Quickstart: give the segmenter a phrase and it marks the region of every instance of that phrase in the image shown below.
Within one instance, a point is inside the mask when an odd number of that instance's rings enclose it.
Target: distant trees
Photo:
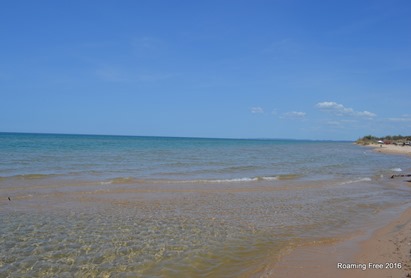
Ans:
[[[368,140],[378,140],[380,139],[372,135],[366,135],[368,136],[364,136],[363,139]]]
[[[371,135],[367,135],[363,137],[358,139],[356,142],[360,144],[369,145],[367,144],[376,143],[377,141],[392,142],[402,141],[401,142],[411,141],[411,136],[393,135],[389,135],[382,137],[378,137]]]

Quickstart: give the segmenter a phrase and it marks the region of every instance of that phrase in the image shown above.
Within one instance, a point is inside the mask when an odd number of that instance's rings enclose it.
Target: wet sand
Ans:
[[[338,277],[345,278],[368,277],[372,278],[387,277],[411,277],[411,208],[408,206],[406,210],[398,213],[399,217],[386,217],[378,222],[370,225],[369,229],[358,231],[354,234],[350,235],[336,243],[318,243],[314,242],[310,245],[306,246],[300,246],[292,250],[285,254],[267,270],[264,273],[261,277],[288,277],[292,278],[307,277]],[[370,145],[378,152],[392,154],[411,155],[411,147],[406,146],[384,145]],[[398,179],[399,184],[407,181]]]
[[[314,243],[310,246],[300,246],[284,256],[268,270],[260,277],[288,277],[292,278],[307,277],[326,277],[357,278],[404,277],[411,277],[410,251],[411,247],[411,208],[409,208],[398,218],[383,227],[358,232],[337,243]]]
[[[361,250],[356,257],[356,261],[367,262],[383,263],[383,269],[369,268],[362,275],[350,276],[348,277],[410,277],[411,273],[410,253],[411,251],[411,208],[403,213],[399,218],[394,220],[388,225],[376,231],[371,238],[361,243]]]

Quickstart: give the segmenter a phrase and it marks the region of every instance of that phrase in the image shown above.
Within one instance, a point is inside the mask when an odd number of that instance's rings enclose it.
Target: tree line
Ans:
[[[363,137],[358,139],[357,142],[358,143],[369,143],[373,142],[382,141],[387,142],[385,141],[394,142],[400,141],[404,142],[407,141],[411,141],[411,136],[393,135],[389,135],[382,137],[378,137],[371,135],[367,135]]]

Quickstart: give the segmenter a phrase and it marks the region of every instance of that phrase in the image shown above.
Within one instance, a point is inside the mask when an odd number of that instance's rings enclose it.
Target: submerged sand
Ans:
[[[7,225],[3,234],[10,246],[6,256],[0,259],[0,270],[4,265],[3,276],[28,276],[37,277],[64,276],[63,272],[76,277],[99,277],[105,274],[134,277],[336,277],[352,277],[361,271],[336,270],[337,262],[347,263],[380,262],[380,260],[364,257],[354,261],[360,240],[369,237],[368,233],[351,234],[342,242],[340,235],[352,232],[351,217],[366,218],[376,210],[385,210],[386,206],[364,203],[364,194],[377,189],[372,183],[327,181],[278,181],[274,184],[267,182],[226,185],[214,184],[160,184],[156,185],[138,184],[133,185],[79,184],[56,186],[52,183],[48,186],[39,181],[38,186],[2,187],[3,196],[11,196],[11,202],[4,197],[0,202]],[[316,198],[333,193],[334,199],[327,197],[322,201]],[[368,256],[376,252],[372,243],[369,251],[365,251]],[[283,257],[278,252],[288,253],[288,250],[296,250]],[[339,227],[338,223],[347,223],[347,227]],[[281,257],[278,265],[271,265]],[[311,223],[312,219],[317,219],[318,223]],[[384,190],[380,194],[390,194]],[[401,238],[398,242],[408,241]]]
[[[60,184],[35,178],[23,180],[18,178],[2,181],[0,206],[4,212],[5,222],[9,227],[3,235],[10,247],[0,262],[0,272],[5,276],[57,276],[65,272],[78,277],[112,275],[150,277],[156,276],[167,277],[234,277],[405,277],[411,273],[409,262],[411,243],[411,209],[407,210],[409,194],[403,194],[411,184],[400,178],[381,180],[386,188],[396,187],[396,193],[405,199],[395,197],[396,203],[389,206],[374,202],[369,193],[390,194],[390,190],[381,190],[371,179],[308,181],[292,180],[261,181],[257,183],[201,184],[172,183],[164,184],[127,183],[126,179],[117,184],[61,180]],[[366,219],[375,212],[402,204],[394,214],[385,215],[365,228],[357,223],[353,226],[339,224],[352,222],[351,218]],[[35,251],[29,248],[39,245]]]
[[[314,244],[310,246],[300,246],[286,254],[268,270],[261,277],[287,277],[291,278],[306,277],[339,277],[343,278],[370,277],[376,278],[383,277],[411,277],[411,209],[408,205],[408,209],[398,214],[398,218],[383,220],[376,225],[371,225],[368,230],[359,231],[336,243]],[[385,145],[369,145],[377,152],[390,154],[411,155],[411,147],[407,146]],[[408,181],[402,179],[397,179],[400,184]]]

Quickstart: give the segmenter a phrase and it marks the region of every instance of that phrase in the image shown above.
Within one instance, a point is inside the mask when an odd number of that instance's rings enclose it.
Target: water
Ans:
[[[196,181],[205,180],[227,182],[231,179],[234,181],[254,179],[272,179],[296,175],[304,178],[353,177],[367,177],[370,171],[386,170],[382,164],[389,163],[388,169],[398,167],[398,158],[394,159],[370,153],[363,149],[348,143],[281,140],[237,140],[148,137],[94,136],[23,134],[4,134],[0,135],[0,177],[31,179],[57,176],[61,179],[78,179],[94,181],[105,181],[127,179],[146,180],[183,181]],[[371,166],[364,163],[364,157],[372,161]]]
[[[410,157],[383,155],[347,142],[325,142],[282,140],[247,140],[146,137],[19,134],[0,133],[0,181],[1,247],[0,276],[55,277],[247,277],[259,274],[283,252],[300,244],[336,240],[362,228],[382,211],[408,204],[411,193],[405,182],[389,179],[390,175],[410,169]]]

